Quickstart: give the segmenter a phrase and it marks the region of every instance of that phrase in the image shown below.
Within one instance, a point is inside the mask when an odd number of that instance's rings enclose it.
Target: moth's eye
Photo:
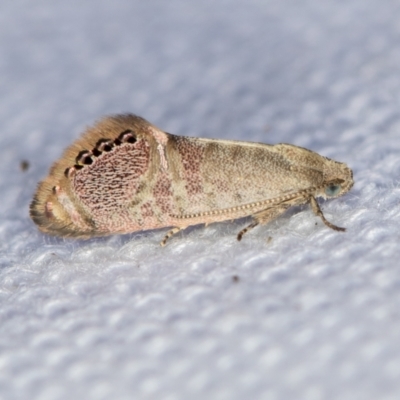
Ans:
[[[341,185],[335,185],[333,184],[326,187],[325,192],[327,196],[334,196],[338,195],[341,189]]]

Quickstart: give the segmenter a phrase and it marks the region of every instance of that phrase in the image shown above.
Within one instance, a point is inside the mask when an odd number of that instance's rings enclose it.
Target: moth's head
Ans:
[[[341,196],[349,191],[352,187],[354,183],[353,178],[353,172],[346,164],[342,163],[329,159],[327,159],[327,163],[323,171],[324,175],[324,185],[320,191],[319,196],[326,198],[335,198]]]

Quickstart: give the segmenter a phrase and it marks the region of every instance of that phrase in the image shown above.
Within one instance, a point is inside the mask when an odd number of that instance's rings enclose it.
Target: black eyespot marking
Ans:
[[[132,143],[132,144],[136,142],[136,138],[132,130],[127,130],[125,131],[124,131],[119,135],[118,140],[122,142],[122,143],[126,142],[128,143]]]
[[[84,150],[80,151],[75,160],[76,164],[74,166],[75,170],[79,170],[83,168],[83,166],[93,164],[94,160],[93,157],[98,157],[104,152],[110,152],[114,146],[118,146],[124,143],[136,143],[136,138],[131,130],[126,130],[120,134],[118,138],[113,141],[109,139],[100,139],[96,144],[92,151]],[[70,177],[70,168],[67,168],[64,172],[65,177]]]
[[[100,151],[96,148],[95,147],[92,151],[92,154],[96,157],[100,156],[102,152]]]
[[[114,145],[112,141],[108,139],[101,139],[97,142],[96,146],[96,149],[100,152],[108,152],[112,150],[113,145]]]
[[[80,152],[76,158],[76,163],[79,164],[89,165],[93,163],[93,161],[91,157],[92,155],[92,153],[86,150],[84,150]]]
[[[129,130],[126,130],[120,133],[119,138],[121,138],[128,134],[132,134],[133,133],[132,130],[128,129]]]

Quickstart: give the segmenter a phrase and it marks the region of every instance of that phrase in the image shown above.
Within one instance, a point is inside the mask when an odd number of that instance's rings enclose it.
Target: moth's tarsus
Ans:
[[[160,243],[160,244],[163,248],[166,244],[166,243],[170,238],[181,230],[183,229],[175,226],[174,228],[167,232],[167,233],[164,238]]]
[[[245,228],[240,231],[237,236],[237,240],[240,241],[245,233],[246,233],[257,226],[260,223],[257,221],[255,221],[253,222]]]
[[[322,210],[321,210],[317,201],[312,195],[309,200],[312,209],[316,216],[320,217],[324,224],[330,228],[336,231],[340,231],[342,232],[346,231],[346,228],[340,227],[337,226],[328,221],[323,214]]]

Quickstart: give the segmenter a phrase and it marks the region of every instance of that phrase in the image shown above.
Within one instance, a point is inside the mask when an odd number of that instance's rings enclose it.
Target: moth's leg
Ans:
[[[281,205],[271,208],[264,210],[253,215],[254,221],[250,225],[245,228],[241,230],[237,236],[237,240],[240,241],[245,233],[246,233],[255,227],[260,224],[265,224],[271,221],[279,216],[285,212],[291,205]]]
[[[185,228],[177,227],[175,227],[168,231],[164,238],[160,243],[161,246],[165,246],[167,241],[167,240],[180,231]]]
[[[245,228],[240,231],[237,236],[237,240],[240,241],[245,233],[246,233],[258,225],[259,225],[259,222],[256,220],[249,225]]]
[[[339,231],[345,231],[346,229],[335,225],[326,220],[326,219],[323,214],[315,197],[311,196],[309,200],[311,207],[314,213],[321,218],[325,225],[329,227],[334,230]]]

